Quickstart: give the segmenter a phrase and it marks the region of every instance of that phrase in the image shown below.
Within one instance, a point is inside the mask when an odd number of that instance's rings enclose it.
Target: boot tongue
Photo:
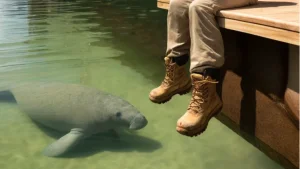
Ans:
[[[192,76],[191,77],[193,81],[199,81],[204,80],[204,76],[200,74],[196,74],[194,73],[190,75]]]
[[[172,60],[168,57],[165,57],[164,60],[165,60],[165,64],[167,64],[167,65],[171,63]]]

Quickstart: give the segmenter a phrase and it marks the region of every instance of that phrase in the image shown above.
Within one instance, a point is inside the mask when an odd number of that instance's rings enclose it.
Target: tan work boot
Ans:
[[[170,58],[166,57],[165,58],[166,74],[164,79],[160,86],[152,90],[149,95],[149,98],[152,102],[157,103],[164,103],[170,100],[175,94],[179,94],[182,95],[188,93],[191,89],[192,86],[190,77],[188,76],[184,66],[180,66],[175,63],[172,63]]]
[[[217,81],[213,80],[210,76],[205,77],[199,74],[191,74],[193,86],[192,98],[185,114],[177,121],[177,125],[176,129],[180,134],[188,136],[196,136],[200,134],[205,131],[209,121],[215,115],[221,111],[223,104],[216,91],[216,85]]]

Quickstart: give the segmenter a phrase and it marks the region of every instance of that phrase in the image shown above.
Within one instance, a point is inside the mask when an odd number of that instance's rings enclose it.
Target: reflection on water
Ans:
[[[95,136],[78,145],[74,151],[65,158],[53,158],[45,157],[41,153],[44,148],[61,136],[54,131],[48,131],[35,124],[20,110],[15,102],[0,101],[0,168],[11,169],[21,168],[25,169],[72,168],[85,169],[104,168],[112,169],[119,168],[170,168],[174,169],[185,168],[203,168],[207,169],[224,168],[238,169],[242,168],[249,169],[257,168],[266,169],[276,169],[282,168],[214,118],[205,133],[201,137],[189,138],[180,135],[175,131],[176,121],[186,109],[190,96],[176,96],[169,103],[162,105],[153,104],[148,99],[148,94],[151,89],[159,84],[164,75],[164,68],[161,59],[165,52],[166,36],[166,11],[157,9],[155,0],[22,0],[0,0],[0,91],[25,82],[38,81],[71,83],[82,84],[100,89],[121,97],[131,103],[147,117],[149,123],[144,129],[134,132],[118,131],[119,139],[115,139],[110,132]]]

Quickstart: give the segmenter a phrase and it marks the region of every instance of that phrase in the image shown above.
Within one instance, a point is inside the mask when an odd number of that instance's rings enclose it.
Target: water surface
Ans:
[[[166,104],[159,105],[151,103],[148,98],[149,91],[160,83],[164,75],[164,67],[161,59],[165,52],[166,36],[166,11],[156,8],[156,0],[121,0],[117,1],[99,0],[54,0],[0,0],[0,90],[12,85],[30,81],[53,81],[82,84],[100,89],[121,97],[132,103],[146,116],[149,122],[148,127],[133,133],[119,131],[120,140],[116,140],[105,134],[92,138],[81,144],[70,154],[62,158],[51,158],[41,155],[42,150],[56,139],[35,125],[25,114],[20,111],[15,103],[0,102],[0,169],[7,169],[47,169],[51,168],[78,169],[155,169],[225,169],[277,169],[281,167],[216,119],[212,119],[206,132],[198,137],[190,138],[178,134],[175,129],[177,120],[186,110],[191,95],[176,96]]]

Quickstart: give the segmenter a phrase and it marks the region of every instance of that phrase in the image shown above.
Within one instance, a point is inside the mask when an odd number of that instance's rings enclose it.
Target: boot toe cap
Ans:
[[[185,117],[186,116],[182,116],[179,120],[178,118],[177,124],[177,128],[180,130],[189,130],[194,126],[194,122],[190,119]]]
[[[149,97],[153,98],[154,99],[158,99],[162,97],[163,93],[160,88],[156,88],[154,89],[150,92]]]

